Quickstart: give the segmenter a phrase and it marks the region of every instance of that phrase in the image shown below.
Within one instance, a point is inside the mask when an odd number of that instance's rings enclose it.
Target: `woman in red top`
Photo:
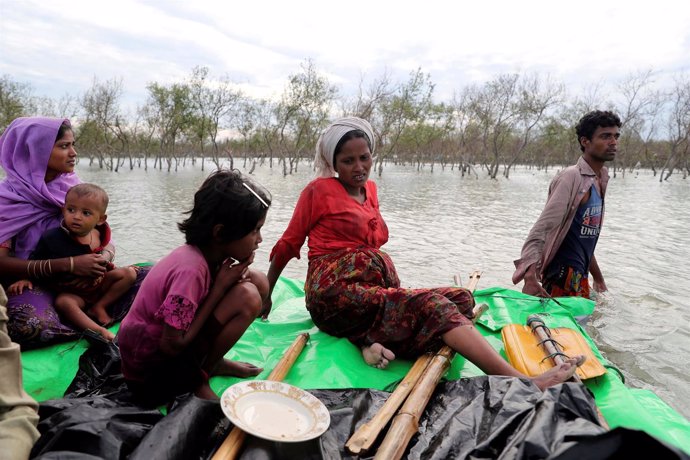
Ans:
[[[414,358],[427,351],[435,351],[445,343],[473,362],[486,373],[524,377],[501,357],[474,327],[471,320],[474,300],[470,291],[457,287],[414,289],[401,288],[393,262],[380,248],[388,239],[388,229],[380,213],[376,185],[368,180],[371,167],[374,135],[369,122],[358,118],[350,117],[337,120],[322,133],[316,148],[316,167],[320,176],[307,185],[300,196],[288,227],[272,251],[268,277],[271,291],[289,260],[300,255],[300,249],[308,236],[309,266],[305,287],[306,305],[315,324],[325,332],[338,337],[345,337],[361,348],[366,362],[382,369],[397,355],[407,358]],[[540,389],[571,378],[582,357],[578,357],[534,379]],[[264,304],[264,317],[270,312],[271,301],[269,295]]]

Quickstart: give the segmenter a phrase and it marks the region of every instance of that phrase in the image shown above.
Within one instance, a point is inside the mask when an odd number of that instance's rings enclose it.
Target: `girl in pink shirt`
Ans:
[[[260,231],[270,204],[269,194],[245,178],[236,170],[216,172],[207,178],[195,195],[193,208],[188,218],[178,225],[186,238],[186,244],[174,250],[153,267],[138,293],[130,311],[122,322],[117,338],[122,360],[122,371],[130,389],[140,402],[155,405],[172,400],[175,396],[192,391],[199,397],[209,399],[218,398],[207,383],[210,375],[255,376],[263,370],[248,363],[234,362],[223,358],[257,316],[268,293],[268,281],[264,274],[248,268],[262,239]]]

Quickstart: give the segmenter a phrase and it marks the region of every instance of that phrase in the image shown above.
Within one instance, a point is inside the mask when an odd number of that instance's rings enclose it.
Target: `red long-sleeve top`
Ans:
[[[281,238],[271,250],[270,260],[283,267],[291,258],[300,258],[300,250],[308,236],[309,259],[345,249],[366,248],[379,248],[388,241],[388,229],[380,213],[376,186],[374,182],[368,180],[365,186],[366,200],[361,204],[350,196],[337,178],[317,178],[308,184],[301,193],[289,224]]]

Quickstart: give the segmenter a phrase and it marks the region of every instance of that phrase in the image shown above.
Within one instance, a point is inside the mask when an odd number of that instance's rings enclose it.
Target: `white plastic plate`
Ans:
[[[299,442],[316,438],[325,432],[330,423],[330,414],[322,402],[311,394],[297,387],[281,382],[262,380],[254,380],[235,384],[226,389],[221,398],[221,408],[233,424],[248,433],[264,439],[282,442]]]

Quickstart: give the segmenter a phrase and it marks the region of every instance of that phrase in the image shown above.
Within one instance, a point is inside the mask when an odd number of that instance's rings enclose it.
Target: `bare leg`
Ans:
[[[479,367],[485,373],[491,375],[504,375],[525,378],[530,378],[515,369],[497,353],[473,325],[463,325],[446,332],[442,337],[445,343],[454,350],[462,355]],[[548,387],[564,382],[572,377],[578,366],[584,362],[585,356],[580,356],[569,359],[564,363],[551,369],[539,376],[530,379],[542,390]]]
[[[263,368],[258,367],[250,363],[234,361],[223,358],[217,364],[211,375],[226,376],[233,376],[243,378],[259,375],[263,370]]]
[[[269,284],[267,276],[262,272],[256,270],[250,269],[246,278],[246,280],[250,282],[255,285],[261,297],[262,301],[265,300],[268,295],[269,289]]]
[[[208,382],[204,381],[203,383],[198,386],[194,392],[195,396],[203,399],[212,400],[216,400],[221,399],[216,394],[211,388]]]
[[[222,327],[220,332],[212,341],[204,362],[203,368],[210,375],[228,375],[242,377],[257,376],[263,369],[248,363],[244,363],[227,360],[222,358],[238,340],[258,315],[261,309],[262,299],[256,286],[250,282],[241,282],[231,288],[220,302],[212,314]]]
[[[112,319],[107,312],[107,308],[129,290],[136,280],[136,270],[131,267],[121,267],[106,273],[102,282],[102,296],[94,303],[90,309],[90,313],[97,321],[103,325],[108,325],[112,323]]]
[[[101,334],[106,340],[111,341],[114,339],[115,335],[107,329],[93,321],[83,310],[85,303],[82,298],[73,294],[62,293],[57,296],[55,302],[56,309],[62,318],[67,320],[80,330],[90,329]]]
[[[395,354],[390,350],[386,348],[380,343],[375,343],[371,345],[362,347],[362,354],[364,359],[367,364],[380,369],[384,369],[388,366],[389,362],[395,359]]]

